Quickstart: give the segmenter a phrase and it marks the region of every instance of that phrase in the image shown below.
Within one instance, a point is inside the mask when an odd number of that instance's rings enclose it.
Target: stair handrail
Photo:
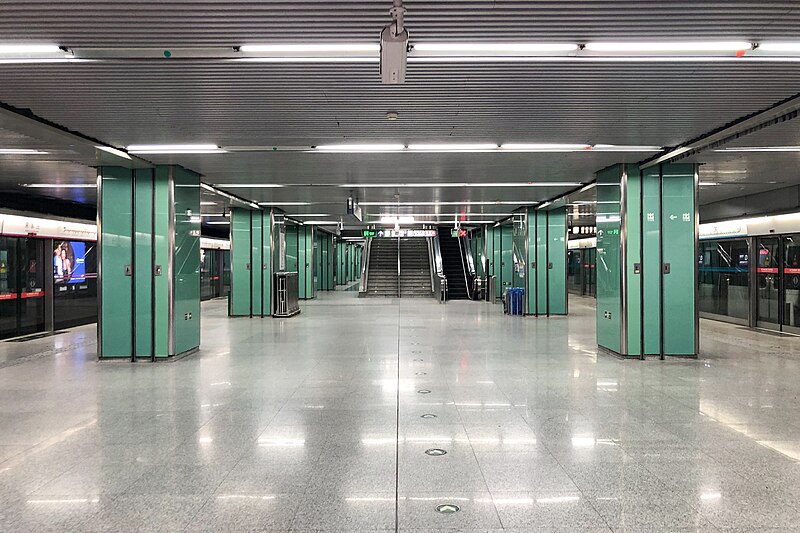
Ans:
[[[369,263],[371,251],[372,238],[367,238],[366,240],[363,254],[364,258],[362,261],[361,270],[361,276],[359,284],[359,294],[366,294],[368,291],[368,281]]]
[[[447,280],[443,268],[443,262],[440,245],[439,237],[437,232],[437,236],[429,238],[429,244],[431,267],[431,276],[433,284],[433,289],[434,295],[439,303],[446,303],[448,299]]]

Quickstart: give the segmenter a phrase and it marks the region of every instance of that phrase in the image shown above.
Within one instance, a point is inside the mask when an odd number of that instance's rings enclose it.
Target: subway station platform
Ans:
[[[94,325],[25,343],[0,343],[4,360],[0,375],[0,528],[5,531],[609,531],[790,531],[800,525],[800,412],[798,408],[800,346],[795,339],[702,319],[699,359],[623,360],[596,351],[594,299],[571,297],[569,317],[543,319],[510,317],[488,303],[454,301],[442,306],[431,299],[359,299],[354,292],[323,293],[303,306],[302,319],[272,320],[228,318],[224,300],[212,300],[202,305],[202,344],[199,353],[163,364],[97,362]],[[435,512],[438,505],[458,505],[460,513]]]

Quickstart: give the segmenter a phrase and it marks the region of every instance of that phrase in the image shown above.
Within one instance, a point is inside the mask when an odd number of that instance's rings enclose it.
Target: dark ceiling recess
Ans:
[[[96,211],[95,206],[56,198],[37,196],[31,196],[29,192],[3,191],[0,195],[0,208],[37,213],[61,217],[79,219],[94,222],[96,221]]]

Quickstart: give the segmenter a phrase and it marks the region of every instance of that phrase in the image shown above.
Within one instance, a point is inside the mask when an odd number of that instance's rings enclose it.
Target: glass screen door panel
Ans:
[[[45,284],[44,276],[46,271],[45,262],[44,240],[32,239],[21,239],[19,243],[18,258],[19,258],[18,269],[20,282],[19,335],[25,335],[45,330]],[[47,259],[53,261],[52,255],[48,251]]]
[[[800,234],[793,234],[783,237],[783,266],[782,279],[783,285],[782,320],[783,330],[795,333],[800,333]]]
[[[762,238],[757,241],[756,289],[757,293],[757,326],[773,329],[780,329],[780,304],[779,300],[780,292],[780,265],[779,261],[780,247],[780,238]]]
[[[19,300],[17,279],[16,248],[17,239],[10,237],[0,237],[0,339],[13,337],[17,335],[17,311]]]

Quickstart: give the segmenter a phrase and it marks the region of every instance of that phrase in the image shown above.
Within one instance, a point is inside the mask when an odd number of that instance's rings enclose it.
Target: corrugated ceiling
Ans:
[[[399,86],[380,85],[377,64],[271,64],[205,60],[164,61],[106,61],[76,64],[0,65],[0,100],[116,146],[138,143],[210,142],[228,146],[303,146],[354,141],[435,142],[461,141],[602,143],[673,146],[800,92],[800,70],[792,64],[746,63],[592,63],[410,64],[407,84]],[[0,33],[3,41],[51,42],[70,47],[160,47],[231,46],[256,42],[356,41],[375,42],[380,28],[388,22],[389,0],[312,2],[236,1],[220,2],[48,2],[0,3]],[[800,2],[592,1],[410,1],[406,1],[408,25],[413,41],[564,41],[611,40],[794,39],[800,28]],[[172,161],[204,173],[209,183],[296,183],[445,181],[588,181],[595,171],[616,160],[635,160],[648,154],[575,154],[568,157],[539,154],[504,156],[464,156],[336,157],[302,153],[172,157]],[[551,189],[526,190],[469,188],[460,197],[517,200],[547,199]],[[279,193],[265,189],[247,191],[250,198],[266,201],[295,191],[300,198],[345,200],[347,190],[293,188]],[[407,190],[408,201],[424,201],[447,193],[434,189]],[[363,197],[383,198],[389,192],[364,190]],[[386,121],[386,111],[399,111],[399,121]]]

